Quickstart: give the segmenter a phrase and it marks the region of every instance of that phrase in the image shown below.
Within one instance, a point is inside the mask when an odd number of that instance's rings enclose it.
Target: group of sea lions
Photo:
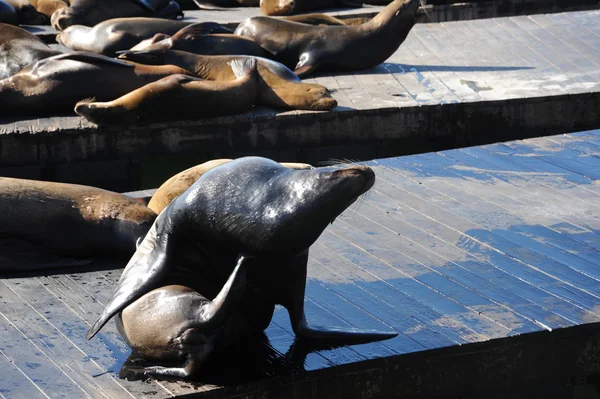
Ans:
[[[91,339],[114,315],[120,333],[134,352],[155,365],[130,369],[135,374],[142,376],[192,377],[212,354],[226,348],[240,338],[262,332],[270,323],[276,303],[282,305],[289,311],[292,328],[298,338],[350,343],[386,339],[395,336],[395,332],[363,331],[352,328],[332,328],[311,325],[304,315],[304,296],[309,248],[331,222],[374,184],[375,174],[369,167],[350,165],[314,168],[306,164],[282,164],[260,157],[247,157],[234,160],[225,159],[210,161],[184,171],[166,181],[146,205],[123,195],[92,187],[9,178],[0,179],[0,246],[0,270],[7,272],[79,265],[99,257],[130,258],[111,298],[86,336]]]
[[[243,21],[234,32],[221,25],[211,22],[192,24],[186,21],[142,17],[109,19],[92,26],[70,25],[57,35],[57,41],[74,51],[63,53],[49,47],[34,36],[20,28],[4,24],[0,25],[0,45],[6,56],[0,60],[0,103],[8,105],[0,110],[4,115],[49,113],[73,111],[99,125],[141,123],[223,115],[245,112],[258,104],[286,110],[296,109],[327,111],[338,105],[326,87],[313,83],[304,83],[299,79],[318,71],[350,71],[371,68],[383,62],[397,50],[415,23],[419,0],[394,0],[371,20],[348,23],[326,15],[314,14],[277,19],[270,17],[256,17]],[[72,13],[78,3],[74,2],[64,13]],[[77,16],[88,15],[82,10]]]

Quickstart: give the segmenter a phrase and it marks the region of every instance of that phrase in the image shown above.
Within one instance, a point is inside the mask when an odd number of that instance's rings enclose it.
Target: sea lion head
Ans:
[[[260,0],[260,8],[264,15],[274,16],[283,15],[288,15],[292,13],[295,7],[295,0]]]
[[[194,231],[213,240],[231,243],[242,251],[255,254],[274,253],[296,254],[304,251],[312,245],[328,225],[360,196],[373,186],[375,179],[373,170],[365,166],[347,165],[299,170],[289,169],[276,162],[261,157],[244,157],[211,169],[201,177],[182,195],[172,202],[166,210],[171,216],[174,230]]]

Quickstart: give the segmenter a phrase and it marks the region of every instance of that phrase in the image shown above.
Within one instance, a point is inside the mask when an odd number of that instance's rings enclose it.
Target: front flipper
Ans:
[[[295,68],[294,72],[297,76],[301,78],[307,76],[312,73],[315,72],[318,67],[318,63],[315,62],[314,58],[314,54],[312,55],[309,53],[303,53],[300,57],[298,62]]]
[[[368,342],[382,340],[392,338],[399,334],[396,332],[386,332],[371,330],[362,330],[354,328],[344,327],[327,327],[314,325],[310,325],[305,316],[304,311],[304,300],[307,272],[308,250],[300,259],[299,257],[296,264],[292,265],[287,284],[283,284],[284,290],[287,294],[287,298],[283,301],[282,305],[287,308],[290,315],[290,319],[293,330],[298,338],[303,339],[329,341],[346,344]]]
[[[169,271],[168,252],[169,248],[172,244],[172,240],[164,231],[167,208],[158,216],[153,225],[127,265],[118,283],[115,291],[102,313],[86,334],[87,339],[91,339],[113,316],[146,293],[158,287]]]
[[[227,11],[232,9],[232,7],[224,7],[218,6],[209,1],[199,0],[193,0],[196,5],[201,9],[217,11]]]

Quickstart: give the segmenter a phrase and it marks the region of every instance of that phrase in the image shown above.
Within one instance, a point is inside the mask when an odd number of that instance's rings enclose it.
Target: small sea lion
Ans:
[[[99,125],[143,123],[181,119],[227,115],[249,111],[256,102],[259,86],[255,60],[251,58],[246,60],[232,60],[231,68],[237,79],[232,81],[209,81],[185,75],[172,75],[146,85],[110,102],[93,102],[88,100],[80,101],[75,107],[76,113]]]
[[[157,214],[139,202],[120,194],[93,187],[79,185],[0,177],[0,272],[44,269],[52,267],[73,266],[88,263],[91,258],[127,259],[135,252],[137,239],[146,235]]]
[[[337,71],[351,71],[369,69],[382,63],[394,53],[405,39],[415,23],[420,0],[395,0],[368,22],[354,26],[315,26],[267,17],[256,17],[245,20],[237,27],[235,34],[252,38],[260,45],[275,56],[275,59],[292,68],[298,76],[303,77],[318,70]]]
[[[172,35],[191,23],[185,21],[164,19],[160,18],[117,18],[108,20],[91,27],[80,25],[71,25],[56,36],[57,42],[76,51],[88,51],[113,57],[117,51],[126,50],[145,39],[151,38],[157,34],[163,34]],[[200,24],[206,33],[219,32],[223,29],[219,24],[209,22]]]
[[[13,6],[4,0],[0,0],[0,23],[10,24],[13,25],[17,25],[18,21],[17,13]]]
[[[44,15],[48,19],[44,23],[45,25],[49,21],[51,17],[56,11],[61,9],[68,8],[70,4],[67,0],[29,0],[34,7],[35,7],[37,11]]]
[[[137,375],[151,376],[155,375],[185,378],[193,376],[216,349],[223,350],[230,346],[238,337],[246,335],[250,331],[249,324],[238,309],[245,292],[247,270],[252,260],[241,255],[231,275],[219,293],[212,301],[190,288],[182,285],[171,285],[153,290],[135,301],[115,317],[118,331],[132,350],[139,356],[158,363],[174,363],[181,362],[181,365],[138,367],[129,367],[128,371]]]
[[[231,34],[207,34],[205,28],[199,24],[186,26],[171,37],[165,37],[166,35],[156,35],[151,42],[145,40],[146,46],[139,42],[131,51],[152,50],[177,50],[184,51],[196,54],[209,55],[246,55],[266,58],[273,57],[253,40],[245,37]],[[159,38],[163,40],[156,40]]]
[[[232,159],[215,159],[187,169],[173,176],[164,182],[153,195],[148,204],[148,207],[158,214],[172,202],[173,200],[184,192],[205,173],[211,169],[222,164],[232,161]],[[311,169],[312,165],[301,163],[286,163],[282,162],[281,165],[294,169]]]
[[[63,30],[72,25],[83,25],[92,27],[101,22],[111,19],[129,17],[148,17],[174,19],[183,15],[179,6],[174,0],[104,0],[100,2],[93,0],[74,0],[70,7],[57,10],[51,17],[51,23],[54,28],[58,30]]]
[[[114,99],[138,88],[172,74],[182,74],[191,75],[188,71],[172,65],[156,66],[143,65],[126,62],[91,53],[75,52],[67,54],[62,54],[44,59],[30,65],[8,78],[0,80],[0,115],[8,116],[17,113],[35,114],[48,113],[54,111],[72,111],[75,104],[83,99],[94,97],[100,101],[104,101]]]
[[[42,14],[27,0],[4,0],[8,3],[14,8],[16,12],[19,25],[45,25],[48,21],[48,17]]]
[[[318,84],[304,83],[290,70],[280,63],[267,59],[257,57],[258,69],[260,76],[259,104],[286,109],[321,110],[330,110],[336,106],[337,102],[331,95],[326,87]],[[207,80],[227,81],[236,78],[226,64],[235,59],[249,58],[245,56],[210,56],[200,55],[174,50],[151,50],[136,52],[125,52],[118,57],[136,62],[152,64],[170,64],[179,66]]]
[[[61,54],[61,51],[52,49],[36,36],[21,28],[8,24],[0,23],[0,79],[4,79],[18,72],[25,67],[40,60],[56,55]]]
[[[209,300],[217,297],[240,262],[247,257],[252,257],[253,266],[247,269],[246,299],[239,304],[241,314],[245,314],[251,331],[260,332],[268,326],[277,303],[288,309],[292,328],[298,338],[324,340],[341,343],[374,341],[394,337],[397,332],[362,331],[355,328],[337,328],[314,326],[307,321],[304,311],[304,297],[309,249],[326,227],[361,195],[368,191],[376,181],[373,169],[363,166],[348,165],[300,170],[289,169],[273,161],[258,157],[245,157],[218,166],[205,173],[186,191],[163,210],[158,217],[126,267],[111,298],[100,316],[88,331],[87,338],[92,338],[111,318],[154,289],[171,285],[193,285],[193,289]],[[163,369],[157,373],[163,375],[178,375]],[[157,369],[146,369],[147,374],[155,374]]]

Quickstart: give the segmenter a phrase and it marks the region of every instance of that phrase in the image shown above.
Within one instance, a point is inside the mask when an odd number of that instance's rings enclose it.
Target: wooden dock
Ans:
[[[87,342],[85,332],[106,303],[119,276],[118,265],[97,264],[94,271],[59,271],[55,274],[30,276],[2,276],[0,287],[0,398],[167,398],[175,396],[213,398],[325,398],[430,397],[443,394],[454,397],[541,397],[565,397],[566,390],[595,382],[600,369],[600,165],[600,130],[370,161],[378,179],[373,189],[330,225],[311,250],[306,302],[307,316],[314,323],[398,331],[398,337],[382,342],[332,348],[314,348],[295,342],[285,310],[278,308],[263,340],[245,343],[207,369],[198,383],[125,381],[115,376],[129,353],[111,321],[97,337]],[[507,392],[530,392],[524,396],[501,396]]]
[[[100,128],[77,116],[0,121],[0,175],[90,184],[121,191],[127,191],[153,186],[183,167],[216,157],[261,154],[280,159],[314,162],[334,158],[369,159],[543,135],[598,128],[600,123],[600,10],[416,25],[398,51],[383,64],[370,70],[349,74],[320,74],[306,80],[327,85],[340,104],[333,112],[283,111],[264,108],[235,116],[147,125]],[[165,161],[157,169],[156,161]]]

